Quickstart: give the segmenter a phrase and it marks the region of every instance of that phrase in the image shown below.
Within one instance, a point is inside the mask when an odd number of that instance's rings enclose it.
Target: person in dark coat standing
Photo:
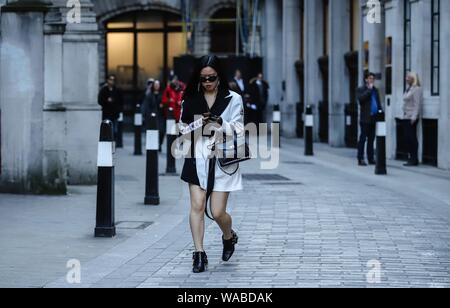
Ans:
[[[113,122],[114,132],[117,136],[117,121],[119,117],[121,112],[123,112],[123,100],[121,92],[116,86],[116,78],[114,75],[110,75],[107,80],[106,84],[100,89],[98,97],[98,103],[102,108],[102,120],[109,120]]]
[[[244,103],[245,109],[245,124],[254,122],[254,118],[253,114],[256,113],[255,106],[251,107],[251,97],[249,91],[249,87],[246,81],[243,79],[241,71],[237,69],[233,78],[229,84],[230,89],[235,92],[239,94],[242,98]]]
[[[257,77],[251,80],[250,85],[251,104],[256,106],[256,115],[254,120],[257,125],[261,123],[265,123],[265,116],[268,99],[268,95],[269,85],[263,78],[263,74],[259,73]]]
[[[375,74],[371,73],[365,73],[365,85],[357,89],[357,96],[360,106],[360,119],[361,133],[358,146],[358,164],[361,166],[368,166],[364,159],[364,150],[367,141],[367,158],[370,165],[375,165],[374,152],[374,145],[376,130],[376,117],[378,113],[382,108],[379,91],[375,86]]]

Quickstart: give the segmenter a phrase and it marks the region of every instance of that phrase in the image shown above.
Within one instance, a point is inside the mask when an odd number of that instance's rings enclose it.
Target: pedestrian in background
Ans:
[[[251,101],[252,105],[255,105],[256,111],[254,120],[256,125],[259,126],[260,123],[265,123],[265,117],[268,98],[269,85],[267,81],[264,80],[262,73],[259,73],[258,76],[251,80],[250,85],[250,91]]]
[[[378,113],[382,108],[379,91],[375,86],[375,74],[373,73],[367,72],[364,79],[365,85],[357,89],[357,98],[359,102],[361,111],[360,118],[361,133],[358,145],[358,162],[359,166],[368,166],[364,159],[364,151],[367,141],[367,157],[369,165],[374,165],[376,164],[374,156],[374,145],[376,130],[376,117]]]
[[[141,100],[141,110],[144,120],[152,113],[156,113],[156,109],[153,105],[152,98],[153,89],[153,85],[155,81],[153,78],[149,78],[147,82],[146,88],[143,96]]]
[[[403,119],[403,123],[405,140],[408,145],[409,159],[405,166],[419,166],[418,152],[418,148],[417,127],[420,119],[422,104],[423,106],[423,94],[419,78],[417,73],[409,72],[406,77],[407,88],[403,98],[404,103],[403,108],[404,115]]]
[[[248,86],[247,82],[243,79],[241,70],[237,69],[235,72],[233,79],[230,82],[230,89],[235,92],[239,94],[242,98],[244,103],[245,109],[245,124],[251,123],[253,116],[253,112],[256,111],[252,109],[251,106],[250,102],[251,98],[248,90]]]
[[[109,120],[113,123],[114,133],[117,137],[117,121],[119,117],[121,112],[123,112],[123,100],[121,92],[116,85],[116,75],[109,75],[105,85],[100,89],[98,96],[98,103],[102,108],[102,120]]]
[[[174,112],[175,119],[178,123],[181,113],[181,108],[182,100],[184,92],[186,86],[182,82],[178,80],[177,76],[175,76],[168,86],[164,92],[162,99],[162,103],[164,108],[164,114],[167,119],[168,113],[168,108],[172,108]]]

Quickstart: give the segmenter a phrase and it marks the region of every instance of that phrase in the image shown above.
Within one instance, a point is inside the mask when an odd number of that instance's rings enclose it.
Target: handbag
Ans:
[[[242,162],[247,161],[251,159],[251,155],[249,146],[244,136],[239,138],[235,130],[233,136],[233,137],[233,143],[227,141],[225,136],[223,141],[214,145],[214,151],[217,153],[210,160],[209,165],[207,185],[206,198],[206,205],[205,210],[206,216],[210,219],[214,221],[215,220],[212,214],[212,210],[210,208],[208,213],[208,206],[209,200],[214,188],[215,176],[215,166],[217,162],[223,172],[228,173],[224,169],[227,167],[238,164]],[[239,166],[236,166],[236,171],[232,173],[236,172]],[[221,155],[217,158],[219,152]],[[230,176],[233,174],[229,174]]]
[[[246,140],[245,135],[239,138],[236,131],[234,131],[233,136],[233,142],[228,142],[227,137],[225,137],[222,143],[216,144],[216,153],[220,154],[218,160],[219,166],[223,168],[246,161],[251,160],[251,155],[249,146]]]

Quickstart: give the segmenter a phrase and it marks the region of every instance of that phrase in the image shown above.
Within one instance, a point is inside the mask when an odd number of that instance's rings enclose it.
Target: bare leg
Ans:
[[[203,252],[204,250],[203,244],[205,228],[205,214],[204,212],[205,208],[206,196],[206,192],[202,190],[199,186],[193,185],[189,185],[191,201],[190,221],[190,225],[196,252]]]
[[[232,232],[232,219],[230,215],[226,212],[228,199],[230,194],[226,192],[213,192],[211,196],[211,206],[214,218],[221,229],[223,233],[225,240],[229,240],[233,237]]]

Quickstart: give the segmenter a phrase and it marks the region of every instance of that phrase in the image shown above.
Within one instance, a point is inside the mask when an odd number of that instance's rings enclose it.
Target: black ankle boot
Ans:
[[[208,265],[208,260],[207,256],[205,252],[194,252],[193,255],[193,272],[196,273],[202,273],[206,271],[207,271]]]
[[[235,249],[235,246],[238,242],[238,238],[237,234],[233,231],[232,232],[232,237],[230,240],[226,240],[222,238],[223,240],[223,244],[224,248],[223,249],[223,253],[222,260],[226,262],[230,260],[230,259],[234,253]]]

